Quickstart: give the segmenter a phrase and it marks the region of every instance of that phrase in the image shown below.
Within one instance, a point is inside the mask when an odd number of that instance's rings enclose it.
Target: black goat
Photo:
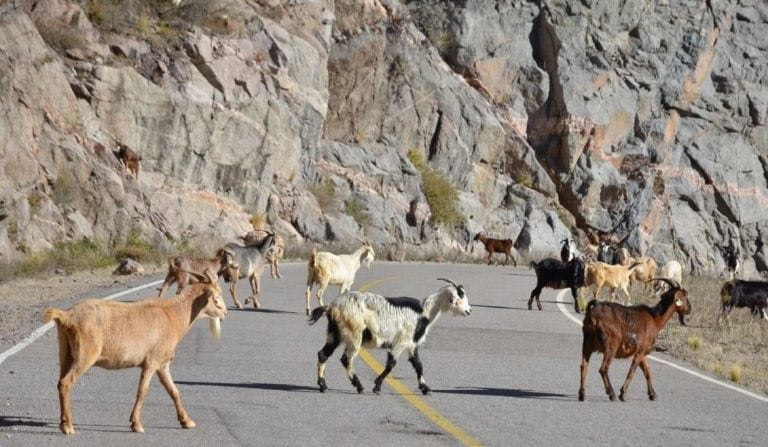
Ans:
[[[723,315],[727,316],[733,307],[740,308],[750,308],[753,315],[758,316],[768,320],[768,315],[765,308],[768,307],[768,282],[762,281],[731,280],[725,282],[721,289],[721,299]]]
[[[543,310],[539,298],[542,289],[546,287],[556,289],[570,288],[574,300],[574,304],[576,313],[580,313],[577,298],[579,288],[583,286],[585,275],[585,266],[583,261],[578,258],[574,258],[570,261],[565,263],[553,258],[546,258],[538,263],[534,262],[530,262],[530,268],[534,268],[537,276],[537,282],[536,286],[532,291],[528,303],[528,309],[531,310],[534,297],[539,310]]]

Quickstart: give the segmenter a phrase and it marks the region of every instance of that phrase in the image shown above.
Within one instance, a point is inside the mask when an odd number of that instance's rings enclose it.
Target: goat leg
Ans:
[[[347,349],[341,358],[341,362],[347,372],[347,374],[353,386],[355,386],[359,394],[363,394],[365,390],[358,377],[354,370],[353,363],[354,358],[357,354],[358,348],[357,350]]]
[[[237,297],[236,290],[236,285],[239,272],[238,270],[235,270],[233,274],[232,273],[232,277],[230,285],[230,292],[233,299],[233,301],[235,305],[238,309],[242,309],[244,307],[243,306],[240,302]]]
[[[648,396],[651,401],[655,401],[656,397],[656,393],[653,386],[652,382],[652,378],[650,370],[647,359],[647,357],[643,357],[639,364],[639,365],[645,376],[647,382]]]
[[[130,418],[132,431],[139,433],[143,433],[144,431],[140,413],[147,395],[150,381],[155,372],[155,371],[145,367],[142,370],[135,404]]]
[[[157,371],[158,376],[161,383],[164,387],[173,401],[177,412],[177,417],[182,427],[187,429],[196,427],[195,422],[190,418],[183,406],[178,389],[173,381],[170,371],[170,362]]]
[[[376,394],[380,394],[381,390],[381,385],[384,380],[389,374],[392,370],[396,364],[396,359],[390,351],[388,354],[387,361],[385,368],[379,376],[375,380],[375,385],[372,391]]]
[[[625,401],[624,397],[629,385],[632,380],[635,373],[637,367],[640,363],[640,356],[636,354],[632,361],[625,381],[620,389],[619,400]]]
[[[608,371],[612,360],[612,355],[610,355],[606,352],[604,355],[603,361],[599,370],[601,376],[603,380],[606,392],[609,397],[610,401],[615,401],[616,397],[615,392],[610,382]]]
[[[423,377],[423,366],[421,362],[418,354],[418,350],[414,350],[413,355],[409,358],[409,362],[413,365],[417,375],[417,379],[419,383],[419,388],[423,395],[427,395],[431,394],[431,389],[426,383]]]

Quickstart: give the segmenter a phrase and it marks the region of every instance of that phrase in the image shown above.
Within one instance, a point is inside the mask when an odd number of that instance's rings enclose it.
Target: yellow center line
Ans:
[[[469,446],[482,446],[482,444],[453,423],[424,401],[423,399],[401,382],[390,375],[385,380],[394,391],[439,427],[452,436],[464,445]],[[365,349],[360,349],[359,356],[378,376],[385,369],[378,360]],[[399,277],[395,276],[390,276],[371,281],[365,284],[358,289],[365,292],[374,286]]]

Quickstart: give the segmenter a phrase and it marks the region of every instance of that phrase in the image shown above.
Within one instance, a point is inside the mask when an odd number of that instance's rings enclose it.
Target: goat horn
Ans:
[[[653,278],[647,282],[654,281],[662,281],[667,283],[671,287],[676,289],[680,289],[682,288],[680,284],[676,281],[671,279],[666,278],[656,277],[657,278]]]
[[[452,285],[456,288],[458,289],[459,286],[454,282],[451,280],[443,278],[436,278],[439,280],[447,282]]]

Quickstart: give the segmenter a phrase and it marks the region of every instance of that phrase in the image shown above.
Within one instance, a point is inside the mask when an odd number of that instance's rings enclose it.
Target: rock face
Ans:
[[[407,245],[426,252],[436,249],[481,250],[470,242],[476,232],[516,240],[519,249],[534,258],[558,253],[560,240],[573,233],[583,248],[604,233],[623,241],[630,252],[654,256],[660,262],[677,258],[692,272],[723,272],[725,246],[741,245],[745,275],[768,269],[768,254],[762,240],[768,222],[766,160],[768,113],[768,6],[763,1],[695,2],[638,0],[616,8],[608,2],[578,0],[524,1],[483,1],[312,0],[297,2],[231,0],[164,2],[38,0],[0,3],[0,257],[0,263],[17,260],[62,240],[87,238],[111,245],[137,233],[159,245],[181,240],[210,248],[248,233],[252,215],[259,214],[288,238],[326,243],[367,239],[380,246]],[[416,155],[458,190],[458,215],[452,224],[436,224],[423,175],[413,161]],[[113,155],[118,140],[142,155],[139,180],[124,170]]]

